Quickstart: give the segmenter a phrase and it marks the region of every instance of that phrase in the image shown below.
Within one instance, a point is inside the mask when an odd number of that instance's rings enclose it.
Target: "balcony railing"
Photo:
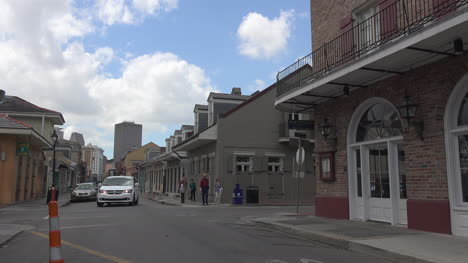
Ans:
[[[354,21],[352,27],[334,39],[328,42],[310,54],[302,58],[277,74],[277,85],[278,83],[277,96],[279,97],[294,90],[295,88],[303,86],[314,80],[324,76],[334,69],[346,63],[351,62],[378,49],[381,46],[401,36],[415,33],[426,25],[453,13],[468,4],[468,0],[397,0],[386,6],[381,6],[379,12],[365,20],[361,21]]]
[[[283,122],[279,124],[279,138],[290,138],[295,137],[295,132],[305,134],[305,138],[308,139],[313,139],[314,137],[314,131],[309,129],[305,130],[306,129],[290,129],[289,127],[289,123],[287,122]],[[304,127],[314,127],[314,121],[312,120],[301,120],[295,122],[300,122],[302,123]]]

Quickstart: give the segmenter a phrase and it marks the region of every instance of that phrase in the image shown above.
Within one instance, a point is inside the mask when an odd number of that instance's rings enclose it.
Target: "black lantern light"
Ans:
[[[410,96],[405,96],[404,99],[404,101],[399,107],[400,112],[403,118],[407,119],[409,125],[411,119],[412,119],[415,117],[417,108],[418,105],[411,102],[411,100]]]
[[[410,120],[415,118],[418,105],[412,102],[410,96],[405,96],[404,99],[403,103],[398,107],[401,114],[403,118],[407,119],[408,125],[409,127],[412,123],[415,126],[417,134],[422,141],[424,139],[423,135],[424,125],[423,121],[416,121],[410,122],[412,121]]]
[[[324,120],[319,126],[320,131],[321,135],[325,137],[325,140],[331,134],[332,126],[328,119],[326,117]]]

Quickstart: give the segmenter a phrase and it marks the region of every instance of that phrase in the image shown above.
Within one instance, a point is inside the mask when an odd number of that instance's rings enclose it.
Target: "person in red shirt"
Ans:
[[[203,177],[200,182],[200,188],[202,192],[202,199],[203,205],[208,205],[208,197],[209,185],[209,181],[207,177],[207,176],[206,172],[203,176]]]

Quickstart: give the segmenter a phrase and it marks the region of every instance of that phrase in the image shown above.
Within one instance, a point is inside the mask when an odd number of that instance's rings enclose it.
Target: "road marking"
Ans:
[[[60,217],[60,220],[67,220],[82,219],[100,218],[107,218],[112,216],[89,216],[87,217]]]
[[[112,261],[118,263],[133,263],[130,261],[114,256],[107,255],[98,251],[79,245],[69,242],[62,240],[61,239],[61,243],[68,246],[82,251],[92,255]],[[37,236],[47,239],[49,238],[48,235],[41,233],[33,231],[31,231],[31,233]]]
[[[90,225],[76,226],[60,227],[60,229],[67,229],[84,228],[90,227],[107,226],[113,226],[116,224],[96,224],[94,225]],[[49,229],[50,228],[47,228],[43,229],[39,229],[39,231],[48,231]]]
[[[324,262],[316,260],[311,259],[307,259],[301,258],[300,261],[302,263],[324,263]]]

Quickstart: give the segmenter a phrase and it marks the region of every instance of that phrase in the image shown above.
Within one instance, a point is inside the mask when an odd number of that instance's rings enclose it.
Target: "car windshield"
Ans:
[[[77,185],[76,190],[92,190],[93,188],[94,187],[90,184],[83,184],[81,185]]]
[[[105,186],[132,186],[133,184],[133,179],[129,178],[106,178],[103,183],[102,185]]]

